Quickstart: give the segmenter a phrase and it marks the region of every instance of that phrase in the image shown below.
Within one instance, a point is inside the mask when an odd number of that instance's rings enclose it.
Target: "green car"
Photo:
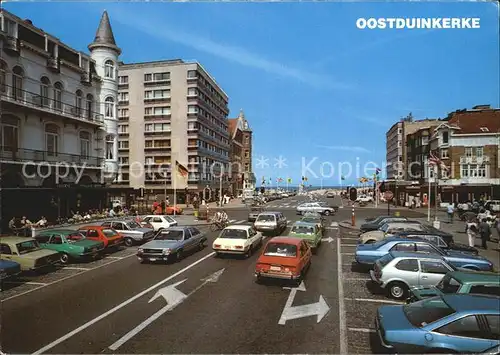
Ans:
[[[324,219],[319,216],[305,216],[307,217],[302,217],[300,220],[300,222],[311,224],[317,224],[320,229],[323,235],[325,231],[325,226]]]
[[[484,294],[500,296],[500,274],[488,272],[468,271],[454,271],[446,274],[442,280],[435,286],[428,288],[415,287],[411,289],[410,296],[407,302],[409,303],[414,302],[431,297],[454,293],[467,294],[471,293],[478,294]]]
[[[35,238],[42,248],[56,251],[60,253],[60,261],[62,264],[66,264],[73,260],[78,260],[88,258],[94,258],[98,257],[100,252],[104,250],[104,243],[87,239],[79,232],[75,230],[63,229],[57,230],[45,230],[36,235]]]
[[[292,226],[289,236],[292,237],[304,239],[309,244],[314,254],[321,243],[323,234],[317,223],[308,223],[300,221],[296,221]]]

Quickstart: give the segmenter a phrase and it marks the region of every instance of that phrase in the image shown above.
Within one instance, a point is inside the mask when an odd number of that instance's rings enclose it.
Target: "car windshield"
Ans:
[[[380,265],[381,269],[382,269],[390,262],[394,259],[392,255],[390,254],[386,254],[386,255],[379,259],[378,258],[378,262]]]
[[[245,230],[228,228],[223,230],[220,235],[219,238],[228,239],[247,239],[247,231]]]
[[[126,225],[131,229],[141,228],[141,227],[138,223],[134,221],[129,221],[131,222],[127,222]]]
[[[461,286],[461,283],[449,275],[446,275],[436,286],[436,288],[440,290],[443,293],[448,294],[452,294],[457,293]]]
[[[263,214],[265,215],[259,215],[257,219],[257,221],[268,222],[274,222],[275,220],[275,216],[273,215],[267,215]]]
[[[175,220],[171,217],[167,215],[163,216],[166,221],[170,223],[175,223]]]
[[[254,212],[259,212],[262,210],[260,209],[262,208],[255,207],[251,208],[251,211]]]
[[[103,229],[102,232],[105,236],[107,238],[109,238],[114,237],[118,235],[118,232],[112,229]]]
[[[163,230],[153,239],[158,240],[165,240],[182,241],[183,239],[183,231],[181,230]]]
[[[291,257],[296,257],[297,255],[297,246],[292,244],[276,243],[269,243],[266,248],[264,255],[267,256]]]
[[[420,328],[437,321],[456,312],[440,297],[433,297],[416,302],[403,306],[404,313],[409,322],[414,326]]]
[[[27,241],[16,244],[19,254],[24,254],[40,249],[40,247],[37,241],[35,240],[29,240],[31,241]]]
[[[387,232],[388,228],[389,230],[389,225],[390,224],[386,223],[382,225],[379,230],[385,232],[383,233]]]
[[[307,218],[302,218],[302,222],[309,223],[319,223],[319,219],[313,217],[309,217]]]
[[[293,226],[291,230],[291,233],[300,234],[314,234],[314,228],[313,228],[309,226]]]
[[[67,241],[70,243],[71,243],[85,239],[85,236],[82,234],[78,232],[73,232],[75,233],[68,234],[66,237]]]

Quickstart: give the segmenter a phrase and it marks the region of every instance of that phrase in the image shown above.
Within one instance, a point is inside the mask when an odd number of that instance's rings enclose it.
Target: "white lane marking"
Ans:
[[[345,253],[343,252],[340,254],[345,255],[355,255],[355,253]],[[340,248],[340,245],[339,246]]]
[[[92,269],[92,268],[75,267],[67,266],[69,267],[65,267],[61,269],[64,270],[71,270],[84,271],[88,271]]]
[[[368,281],[372,279],[368,278],[346,278],[343,280],[348,281]]]
[[[397,304],[404,304],[404,302],[388,300],[374,299],[356,298],[352,299],[346,299],[352,301],[367,302],[378,303]]]
[[[366,328],[348,328],[349,331],[359,332],[370,333],[375,333],[375,330],[374,329]]]
[[[5,284],[22,285],[24,284],[27,285],[42,286],[46,286],[47,284],[48,283],[35,282],[31,282],[13,281],[4,281]]]
[[[233,223],[237,221],[233,219],[228,221],[230,222],[228,223]]]
[[[339,296],[339,327],[340,349],[340,355],[347,355],[348,353],[347,337],[346,324],[346,316],[344,300],[344,295],[342,271],[342,259],[340,243],[340,238],[337,238],[337,248],[338,270],[338,282],[337,284]]]
[[[120,260],[127,257],[134,255],[135,254],[132,254],[124,257],[108,256],[103,257],[106,259]]]
[[[360,238],[345,237],[341,237],[341,239],[346,240],[357,240]]]
[[[240,224],[248,221],[246,220],[240,220],[234,223],[236,224]]]
[[[40,349],[33,353],[32,355],[39,355],[44,353],[77,334],[96,323],[131,303],[169,281],[174,278],[180,275],[202,262],[209,258],[214,256],[216,252],[212,252],[201,258],[163,280],[133,296],[127,300],[123,302],[109,310],[99,316],[96,317],[77,328]]]
[[[2,303],[7,301],[27,294],[38,290],[67,280],[76,277],[80,276],[86,273],[87,272],[81,272],[83,273],[78,273],[71,275],[65,277],[54,281],[49,283],[44,284],[39,287],[11,296],[0,301]],[[89,272],[95,270],[99,269],[102,267],[104,267],[121,260],[136,255],[132,254],[128,256],[123,258],[99,265],[99,266],[92,268],[88,270]]]
[[[330,225],[330,227],[338,227],[338,225],[339,227],[338,222],[332,222]]]

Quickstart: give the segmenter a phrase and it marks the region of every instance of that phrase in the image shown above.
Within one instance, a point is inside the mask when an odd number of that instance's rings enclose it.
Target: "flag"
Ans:
[[[443,163],[443,161],[436,156],[431,152],[429,155],[429,165],[433,165],[443,169],[447,171],[449,170],[447,166]]]
[[[176,160],[176,169],[179,174],[184,177],[184,178],[188,176],[189,172],[188,169],[181,164]]]
[[[376,175],[378,175],[381,171],[381,169],[377,167],[376,170]]]
[[[292,183],[292,179],[291,178],[287,178],[287,182],[290,183]]]
[[[282,178],[278,178],[278,182],[282,182],[284,180]]]
[[[308,181],[308,179],[305,175],[304,180],[304,181]]]

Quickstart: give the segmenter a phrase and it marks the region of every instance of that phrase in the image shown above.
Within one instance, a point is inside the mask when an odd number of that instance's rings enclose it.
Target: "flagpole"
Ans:
[[[438,211],[438,180],[440,173],[440,167],[438,164],[436,171],[437,171],[437,175],[435,179],[434,178],[435,186],[435,213],[434,220],[437,221],[438,219],[437,215]]]
[[[172,181],[173,189],[174,208],[173,213],[174,217],[176,216],[177,200],[176,188],[177,172],[177,164],[176,165],[175,170],[173,173]],[[177,160],[176,162],[177,163]]]

